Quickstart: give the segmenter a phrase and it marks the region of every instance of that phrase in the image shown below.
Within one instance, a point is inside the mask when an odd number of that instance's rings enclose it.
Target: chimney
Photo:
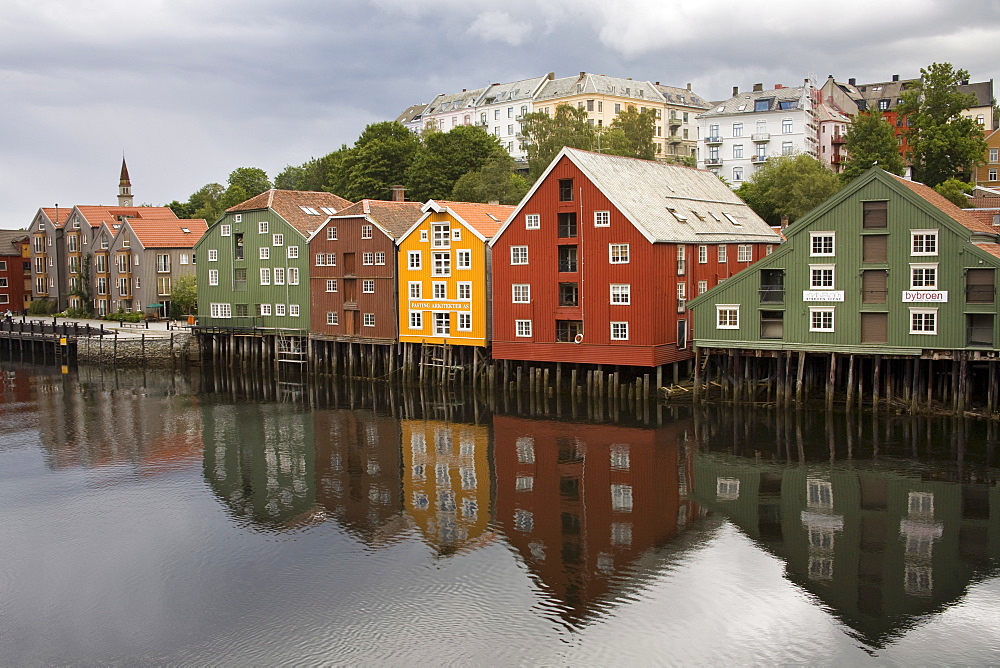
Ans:
[[[390,186],[391,194],[391,201],[398,202],[402,202],[406,201],[405,196],[405,186],[401,185],[394,185]]]
[[[774,84],[774,89],[777,90],[783,89],[785,87],[781,84],[779,83],[775,83],[777,84]]]
[[[687,83],[686,85],[686,89],[689,91],[693,90],[692,89],[692,85],[691,83]]]
[[[789,223],[789,219],[787,215],[782,215],[780,219],[780,225],[781,229],[786,229]]]
[[[856,78],[852,78],[854,77],[848,79],[848,84],[852,86],[856,86]]]
[[[739,93],[739,91],[738,86],[733,86],[732,93],[733,97],[737,96]]]
[[[763,90],[763,84],[761,83],[755,83],[753,86],[753,92],[762,92]]]
[[[960,85],[969,85],[969,80],[962,80],[960,83]]]
[[[661,82],[657,81],[656,80],[655,85],[659,86],[661,84],[659,83]]]
[[[581,71],[579,74],[579,79],[581,79],[585,77],[586,73],[585,71]]]
[[[363,207],[363,213],[367,215],[371,213],[370,208],[370,204],[368,199],[366,199],[362,201]]]
[[[803,82],[806,87],[810,86],[811,84],[810,78],[807,77],[803,79]]]
[[[549,72],[546,78],[551,81],[552,80],[554,80],[554,72]]]
[[[892,74],[892,81],[894,82],[898,82],[900,77],[899,76],[898,74],[894,74],[893,76]]]

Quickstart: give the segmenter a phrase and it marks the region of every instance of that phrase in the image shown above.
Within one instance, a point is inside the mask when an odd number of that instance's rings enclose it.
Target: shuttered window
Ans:
[[[866,235],[862,237],[863,255],[863,262],[870,263],[883,263],[887,262],[887,245],[888,235]]]
[[[966,301],[969,303],[993,303],[995,298],[995,273],[993,269],[968,269],[966,276]]]
[[[862,303],[886,303],[887,295],[887,270],[866,270],[862,272]]]
[[[887,342],[888,323],[888,313],[861,313],[861,341],[864,343],[883,343]]]
[[[881,201],[879,202],[863,202],[863,227],[866,229],[882,229],[887,227],[887,202]]]

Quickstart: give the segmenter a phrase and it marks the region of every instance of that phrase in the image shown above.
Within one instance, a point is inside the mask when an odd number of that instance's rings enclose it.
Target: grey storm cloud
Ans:
[[[39,206],[113,202],[121,153],[126,154],[138,201],[155,204],[184,199],[207,182],[223,182],[236,166],[259,166],[273,176],[283,168],[353,142],[368,123],[394,118],[408,106],[442,93],[555,72],[558,77],[588,71],[692,87],[709,100],[727,97],[733,85],[797,83],[807,76],[886,80],[896,73],[908,78],[933,61],[947,61],[969,70],[974,81],[994,78],[1000,33],[1000,4],[997,0],[945,3],[915,0],[900,13],[898,3],[851,0],[806,10],[800,3],[784,1],[748,5],[731,0],[711,0],[698,4],[651,0],[567,0],[488,2],[477,0],[373,0],[356,2],[233,0],[45,0],[5,0],[0,5],[0,92],[0,118],[6,130],[0,149],[0,227],[24,227]]]

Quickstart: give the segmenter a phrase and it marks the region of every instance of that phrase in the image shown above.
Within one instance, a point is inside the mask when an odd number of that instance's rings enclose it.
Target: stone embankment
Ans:
[[[193,335],[188,332],[172,332],[167,335],[145,335],[111,338],[82,338],[77,340],[77,362],[84,364],[92,364],[122,367],[169,368],[180,366],[198,358],[197,343]]]

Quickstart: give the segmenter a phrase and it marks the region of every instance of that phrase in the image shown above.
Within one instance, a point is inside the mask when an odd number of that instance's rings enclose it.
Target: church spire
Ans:
[[[124,207],[129,207],[133,206],[133,200],[131,192],[131,185],[126,163],[123,155],[120,178],[118,200],[118,205]]]

